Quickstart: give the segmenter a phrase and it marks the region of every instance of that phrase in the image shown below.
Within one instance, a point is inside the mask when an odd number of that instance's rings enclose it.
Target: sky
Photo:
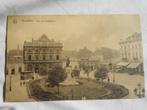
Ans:
[[[19,45],[20,50],[21,48],[22,50],[24,41],[31,41],[33,37],[33,39],[37,39],[43,35],[44,33],[50,39],[54,39],[55,41],[59,41],[63,43],[63,49],[66,50],[78,50],[85,47],[93,51],[97,48],[104,47],[108,47],[114,49],[119,49],[119,43],[120,39],[124,39],[136,32],[140,32],[140,19],[138,15],[128,15],[122,14],[124,15],[62,15],[30,16],[9,16],[7,20],[7,48],[8,50],[13,49],[17,49],[18,45]]]

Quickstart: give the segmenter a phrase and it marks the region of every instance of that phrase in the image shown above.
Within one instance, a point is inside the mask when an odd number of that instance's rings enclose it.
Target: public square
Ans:
[[[16,75],[11,75],[12,79],[11,80],[11,92],[10,89],[10,76],[7,76],[6,78],[7,82],[6,85],[7,97],[6,97],[8,101],[13,101],[15,99],[17,101],[34,101],[33,97],[30,97],[30,94],[26,84],[22,86],[20,84],[21,80],[20,79],[20,75],[18,74]],[[122,98],[138,98],[136,95],[135,97],[134,88],[136,88],[138,83],[140,83],[144,88],[144,77],[141,75],[140,74],[130,75],[127,73],[115,73],[113,74],[111,73],[108,74],[110,78],[110,83],[112,83],[119,84],[124,86],[129,89],[129,94],[126,96]],[[92,86],[88,85],[89,86],[88,90],[85,91],[88,92],[90,93],[88,94],[92,94],[96,93],[96,91],[94,92],[92,88],[91,90],[90,88],[95,85],[94,84],[90,85]],[[94,80],[93,73],[92,71],[89,76],[90,79]],[[88,79],[87,75],[82,75],[82,72],[81,74],[81,78],[85,78],[87,81],[88,83],[87,77]],[[84,96],[85,90],[82,89],[81,93],[79,93],[79,95],[83,93],[83,97]],[[70,90],[70,95],[69,97],[72,97],[72,93]],[[113,82],[114,76],[114,74],[115,74],[115,82]],[[76,89],[74,90],[74,86],[72,87],[74,91],[76,92]],[[101,93],[104,94],[105,94],[105,90]],[[52,89],[55,91],[56,91],[56,88]],[[63,93],[65,89],[64,88],[61,92],[63,91]],[[107,82],[107,80],[103,81],[106,82]],[[96,87],[98,87],[101,85],[97,84],[100,85]],[[69,93],[69,90],[67,90],[68,91]],[[92,93],[93,91],[94,93]],[[75,97],[74,95],[73,97]],[[17,93],[19,94],[16,94]]]
[[[113,99],[122,99],[143,98],[145,93],[144,82],[144,68],[142,43],[142,39],[140,29],[139,16],[135,15],[126,15],[122,16],[118,15],[109,16],[111,15],[81,16],[82,15],[74,16],[65,16],[14,16],[8,17],[8,25],[7,46],[5,72],[6,78],[4,95],[5,93],[5,101],[38,101],[61,100],[68,100]],[[17,40],[19,35],[22,39]],[[22,29],[21,33],[17,30]],[[126,23],[124,25],[124,18]]]

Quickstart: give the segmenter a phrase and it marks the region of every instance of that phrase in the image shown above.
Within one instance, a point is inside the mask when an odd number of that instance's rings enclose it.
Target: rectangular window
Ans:
[[[46,58],[44,54],[43,56],[43,60],[46,60]]]
[[[59,60],[59,55],[57,55],[56,58],[56,60]]]

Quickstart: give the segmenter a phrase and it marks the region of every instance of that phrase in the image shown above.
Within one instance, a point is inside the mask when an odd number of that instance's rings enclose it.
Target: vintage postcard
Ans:
[[[97,100],[102,99],[126,99],[141,98],[145,96],[144,81],[143,56],[142,37],[140,27],[140,19],[138,15],[62,15],[30,16],[25,15],[25,16],[7,16],[6,43],[5,77],[4,94],[4,99],[6,102],[27,101],[41,101],[64,100],[89,100],[93,99]]]

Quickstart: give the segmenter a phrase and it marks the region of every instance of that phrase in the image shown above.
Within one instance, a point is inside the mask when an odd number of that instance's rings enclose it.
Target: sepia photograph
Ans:
[[[6,40],[5,65],[4,102],[23,102],[42,101],[65,100],[86,100],[121,99],[130,99],[143,98],[145,97],[144,78],[144,72],[142,39],[140,21],[139,15],[119,14],[111,14],[107,15],[16,15],[7,17]]]

